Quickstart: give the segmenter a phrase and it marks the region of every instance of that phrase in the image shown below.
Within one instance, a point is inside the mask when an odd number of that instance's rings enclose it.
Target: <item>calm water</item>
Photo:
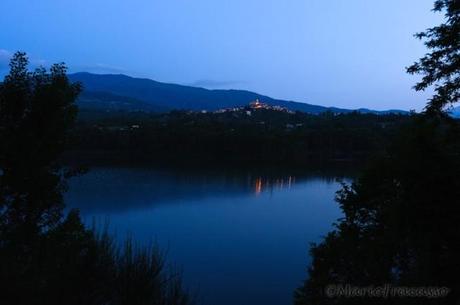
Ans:
[[[168,258],[182,268],[186,285],[199,294],[204,305],[252,305],[256,304],[275,305],[291,304],[294,289],[305,279],[307,267],[310,261],[308,255],[309,243],[319,241],[331,228],[331,223],[340,217],[340,212],[333,198],[340,185],[335,177],[319,172],[302,175],[287,173],[227,172],[223,174],[210,171],[179,171],[130,168],[95,168],[85,175],[72,180],[67,195],[68,206],[80,208],[84,221],[91,222],[94,217],[100,221],[109,217],[111,227],[120,238],[130,234],[140,241],[148,243],[155,241],[168,252]]]

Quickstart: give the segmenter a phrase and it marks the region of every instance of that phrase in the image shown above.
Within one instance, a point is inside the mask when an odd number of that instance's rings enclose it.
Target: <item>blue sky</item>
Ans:
[[[274,97],[329,106],[352,108],[366,107],[376,109],[421,109],[431,92],[416,93],[411,88],[418,78],[405,74],[405,68],[426,52],[422,43],[414,38],[413,34],[441,22],[443,16],[431,12],[434,0],[275,0],[61,0],[0,0],[0,68],[4,73],[8,57],[16,50],[27,51],[34,65],[65,61],[72,71],[89,71],[101,73],[122,73],[134,76],[146,77],[161,81],[195,85],[210,88],[231,88],[246,89]]]

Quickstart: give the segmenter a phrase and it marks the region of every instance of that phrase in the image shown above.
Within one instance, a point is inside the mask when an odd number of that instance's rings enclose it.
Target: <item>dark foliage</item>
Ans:
[[[68,132],[74,123],[77,111],[73,103],[80,90],[79,85],[69,83],[66,76],[66,69],[63,64],[53,65],[48,73],[43,69],[38,69],[32,73],[27,70],[28,61],[24,53],[17,52],[12,60],[10,66],[11,70],[0,87],[0,166],[2,173],[0,177],[0,203],[1,219],[0,224],[2,231],[11,234],[16,234],[15,229],[19,228],[25,235],[14,239],[27,239],[43,231],[54,227],[59,221],[62,215],[63,200],[62,192],[65,187],[62,168],[55,162],[66,146],[68,138]]]
[[[328,234],[323,242],[312,247],[313,262],[309,270],[309,278],[297,292],[296,304],[366,304],[370,302],[378,304],[455,304],[459,299],[460,281],[457,276],[460,272],[460,231],[458,227],[460,220],[460,123],[446,119],[436,119],[420,118],[405,128],[385,155],[375,159],[359,178],[350,186],[346,186],[338,193],[337,200],[345,216],[335,224],[336,229]],[[347,284],[364,287],[390,284],[394,286],[423,287],[431,286],[446,287],[452,290],[448,298],[433,299],[425,298],[328,298],[324,292],[329,284]]]
[[[425,32],[416,34],[417,38],[425,40],[425,46],[432,51],[423,57],[406,70],[412,74],[420,74],[424,77],[415,87],[416,90],[424,90],[431,85],[435,85],[435,90],[436,94],[432,97],[426,108],[427,112],[433,114],[438,114],[442,112],[445,107],[458,101],[460,97],[460,76],[458,72],[460,69],[460,2],[457,0],[435,0],[434,12],[444,12],[445,18],[445,22],[438,26],[429,29]]]
[[[65,65],[61,64],[52,66],[49,72],[41,68],[32,73],[27,70],[28,61],[25,54],[17,52],[12,59],[10,73],[0,85],[0,263],[1,303],[9,305],[53,304],[86,305],[118,304],[141,305],[148,304],[163,305],[183,305],[192,303],[181,285],[180,276],[167,270],[163,256],[156,248],[148,249],[136,246],[130,239],[121,248],[105,230],[99,234],[94,230],[87,229],[82,223],[77,210],[64,215],[63,193],[66,187],[66,178],[74,172],[61,167],[57,160],[68,144],[69,133],[74,124],[77,112],[74,103],[81,86],[68,82]]]
[[[382,150],[385,144],[397,128],[413,117],[405,115],[381,115],[353,113],[337,115],[329,112],[318,115],[313,115],[300,112],[292,113],[261,109],[256,110],[248,108],[243,110],[220,113],[204,113],[175,111],[167,114],[155,115],[140,113],[105,113],[83,112],[74,134],[75,138],[73,149],[79,153],[73,155],[74,160],[79,156],[99,152],[105,152],[105,159],[112,154],[118,154],[122,159],[145,160],[154,162],[223,163],[232,163],[266,165],[280,164],[297,166],[306,165],[320,161],[342,160],[353,161],[364,159],[373,152]]]
[[[345,185],[336,198],[345,216],[335,224],[335,229],[327,235],[322,243],[313,245],[311,249],[313,261],[309,271],[309,277],[296,292],[295,304],[460,304],[460,228],[460,122],[445,116],[444,107],[458,101],[460,86],[460,2],[452,0],[437,0],[435,4],[435,11],[445,11],[446,23],[416,36],[428,39],[425,45],[433,51],[407,70],[411,73],[421,73],[424,77],[415,89],[422,90],[435,83],[435,96],[429,101],[425,113],[400,130],[396,137],[381,155],[370,162],[369,166],[351,186]],[[366,295],[362,297],[331,297],[329,287],[334,284],[349,285],[355,287],[384,287],[388,285],[395,287],[444,287],[450,290],[447,296],[439,297],[391,297],[385,298]]]

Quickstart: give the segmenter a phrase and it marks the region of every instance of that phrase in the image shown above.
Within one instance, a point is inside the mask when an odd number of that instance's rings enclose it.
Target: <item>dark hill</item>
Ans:
[[[90,107],[89,100],[101,107],[121,107],[119,110],[130,110],[125,108],[132,104],[132,110],[155,111],[163,111],[175,109],[190,110],[213,110],[246,105],[250,102],[258,99],[267,104],[283,106],[291,110],[296,110],[311,113],[321,113],[329,110],[335,112],[350,112],[350,110],[331,107],[331,108],[303,103],[275,99],[252,92],[243,90],[214,90],[159,82],[148,79],[130,77],[125,75],[103,75],[83,72],[68,75],[71,80],[81,82],[84,87],[84,92],[80,100],[80,106]],[[364,108],[361,112],[375,112]]]

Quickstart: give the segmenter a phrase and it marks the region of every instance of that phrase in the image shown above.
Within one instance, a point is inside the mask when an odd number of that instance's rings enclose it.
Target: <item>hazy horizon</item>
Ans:
[[[392,0],[384,2],[357,0],[345,3],[339,0],[323,1],[316,0],[268,1],[221,1],[201,0],[190,2],[184,0],[164,1],[135,0],[128,3],[124,1],[97,1],[82,0],[77,3],[65,1],[49,0],[33,3],[23,0],[3,0],[0,9],[5,13],[0,20],[0,26],[5,30],[0,33],[0,74],[5,74],[9,57],[16,50],[27,51],[33,65],[46,65],[56,62],[66,62],[72,72],[86,71],[94,73],[119,74],[152,79],[157,81],[215,89],[239,89],[252,91],[275,98],[319,105],[345,108],[398,109],[422,109],[431,92],[417,93],[411,89],[418,78],[405,74],[405,68],[425,53],[427,49],[412,35],[440,22],[442,16],[431,12],[433,0]]]

